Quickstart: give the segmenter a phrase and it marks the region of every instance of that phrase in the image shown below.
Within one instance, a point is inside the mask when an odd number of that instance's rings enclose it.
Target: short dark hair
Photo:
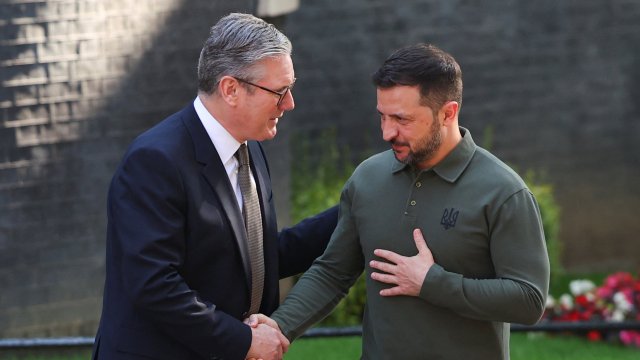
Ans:
[[[436,111],[448,101],[455,101],[462,105],[462,73],[459,65],[451,55],[431,44],[420,43],[397,50],[391,54],[374,74],[372,78],[374,85],[379,88],[390,88],[396,86],[419,86],[421,95],[421,102]]]

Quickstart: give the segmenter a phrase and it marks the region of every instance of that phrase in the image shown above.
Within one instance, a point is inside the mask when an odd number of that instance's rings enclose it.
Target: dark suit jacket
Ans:
[[[105,286],[102,316],[94,347],[94,359],[244,359],[251,343],[251,330],[241,322],[249,308],[251,281],[245,230],[240,210],[224,167],[194,108],[192,104],[139,136],[128,149],[111,182],[108,199],[108,219]],[[268,167],[261,144],[249,141],[252,171],[257,183],[263,217],[265,270],[265,286],[260,312],[270,314],[277,307],[279,299],[278,279],[304,271],[323,252],[337,221],[337,209],[333,208],[278,234]]]

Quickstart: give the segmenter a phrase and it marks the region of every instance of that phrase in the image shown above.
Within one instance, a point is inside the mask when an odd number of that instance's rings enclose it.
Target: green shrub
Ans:
[[[349,163],[349,157],[346,149],[339,149],[337,143],[335,129],[331,128],[321,132],[312,145],[309,141],[309,136],[299,137],[293,143],[293,150],[297,160],[292,165],[292,187],[291,212],[294,222],[302,220],[338,203],[344,184],[354,170],[353,164]],[[325,326],[344,326],[361,324],[366,297],[364,279],[361,275],[345,298],[339,303],[334,311],[318,325]]]
[[[319,134],[317,141],[311,144],[307,137],[297,137],[292,143],[296,161],[292,162],[291,180],[292,184],[291,211],[292,219],[295,223],[307,217],[312,216],[334,205],[338,204],[342,188],[344,184],[354,170],[354,166],[348,162],[347,150],[340,154],[336,141],[335,129],[331,128],[323,131]]]
[[[561,259],[562,245],[559,238],[560,222],[560,208],[555,199],[553,192],[553,186],[547,183],[540,181],[538,176],[532,171],[526,172],[525,181],[529,188],[534,195],[538,203],[542,219],[550,265],[551,271],[551,284],[552,286],[559,282],[564,272],[561,263]]]

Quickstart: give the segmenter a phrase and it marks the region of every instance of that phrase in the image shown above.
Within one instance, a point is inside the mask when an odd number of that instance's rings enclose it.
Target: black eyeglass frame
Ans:
[[[294,83],[288,86],[281,92],[276,91],[256,84],[241,78],[236,77],[234,78],[240,82],[250,85],[279,96],[279,98],[277,103],[277,107],[281,107],[280,106],[287,93],[291,91],[291,90],[295,84],[295,80],[294,78]]]

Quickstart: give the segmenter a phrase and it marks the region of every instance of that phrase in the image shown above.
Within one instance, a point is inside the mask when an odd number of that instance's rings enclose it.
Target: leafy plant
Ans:
[[[343,186],[355,168],[349,161],[348,151],[338,147],[335,128],[329,128],[319,133],[311,148],[308,136],[300,137],[293,144],[297,160],[293,165],[292,172],[292,218],[296,222],[321,211],[338,203]],[[360,276],[345,298],[339,303],[334,311],[318,325],[324,326],[344,326],[361,324],[366,298],[364,278]]]
[[[296,156],[296,161],[292,163],[291,179],[292,183],[291,212],[294,223],[307,217],[312,216],[338,203],[343,185],[354,170],[354,166],[348,162],[348,151],[344,148],[341,155],[336,140],[336,131],[333,127],[320,132],[317,137],[318,139],[311,144],[308,136],[298,136],[293,142],[293,152]]]
[[[559,238],[561,210],[554,197],[552,185],[539,180],[539,176],[532,171],[528,171],[525,176],[525,181],[536,199],[540,210],[545,236],[551,271],[551,282],[552,286],[559,281],[564,272],[561,262],[562,245]]]

